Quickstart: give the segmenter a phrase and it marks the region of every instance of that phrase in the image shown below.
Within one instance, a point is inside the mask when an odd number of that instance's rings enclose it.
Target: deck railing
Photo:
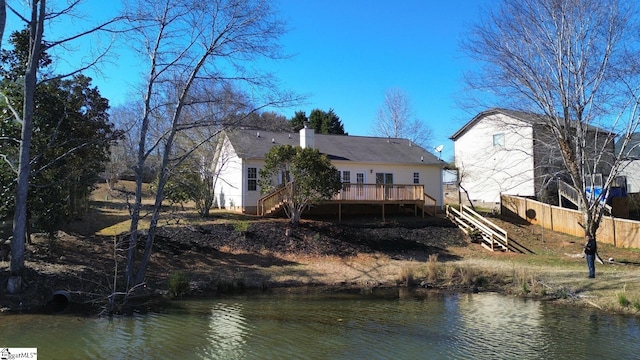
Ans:
[[[258,201],[257,215],[263,216],[278,208],[287,198],[288,194],[287,187],[283,186],[260,198]],[[289,187],[293,186],[289,183]]]
[[[409,200],[424,200],[424,189],[423,185],[381,184],[364,184],[344,183],[341,191],[332,198],[332,200],[355,201],[389,201],[396,200],[400,201]]]
[[[425,211],[431,215],[435,215],[437,207],[437,200],[425,193],[423,185],[409,184],[370,184],[344,183],[341,190],[328,202],[358,203],[373,202],[388,203],[399,202],[411,202],[418,203]],[[258,200],[258,215],[264,215],[278,208],[286,200],[287,192],[285,186],[273,192],[266,195]]]

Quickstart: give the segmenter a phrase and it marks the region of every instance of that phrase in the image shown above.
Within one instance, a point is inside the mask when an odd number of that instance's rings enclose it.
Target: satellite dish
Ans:
[[[440,160],[441,153],[444,147],[444,145],[439,145],[437,146],[433,149],[439,153],[438,160]]]

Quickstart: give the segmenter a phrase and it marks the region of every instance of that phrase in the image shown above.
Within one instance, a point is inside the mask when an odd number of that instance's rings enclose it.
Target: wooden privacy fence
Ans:
[[[515,216],[525,220],[532,224],[539,225],[547,229],[575,236],[584,237],[584,231],[579,223],[582,223],[582,216],[579,211],[546,204],[530,199],[509,195],[502,194],[501,197],[501,214]],[[636,221],[608,216],[603,216],[601,223],[596,235],[599,242],[611,244],[617,247],[630,248],[640,248],[640,221]]]

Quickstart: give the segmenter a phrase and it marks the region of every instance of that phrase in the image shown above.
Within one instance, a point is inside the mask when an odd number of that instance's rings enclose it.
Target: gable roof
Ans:
[[[340,135],[314,134],[315,148],[332,160],[374,163],[437,165],[444,166],[444,162],[426,150],[407,139]],[[300,133],[294,133],[257,130],[238,129],[225,132],[239,157],[246,159],[264,159],[265,154],[274,146],[281,145],[300,146]]]
[[[640,159],[640,133],[633,133],[630,137],[629,143],[627,145],[626,150],[628,153],[627,158],[635,160]],[[622,150],[622,144],[624,140],[624,137],[621,137],[615,144],[615,152],[618,153]]]
[[[503,114],[512,118],[514,118],[529,124],[543,123],[543,116],[538,114],[530,113],[519,111],[500,108],[494,108],[481,112],[474,117],[462,127],[449,138],[454,141],[463,135],[470,129],[474,126],[482,119],[488,116],[498,114]]]
[[[478,123],[479,121],[488,116],[498,114],[502,114],[521,121],[531,125],[546,125],[545,115],[501,108],[494,108],[481,112],[474,117],[449,138],[454,141],[466,133],[470,129]],[[587,124],[588,131],[603,132],[609,134],[612,132]]]

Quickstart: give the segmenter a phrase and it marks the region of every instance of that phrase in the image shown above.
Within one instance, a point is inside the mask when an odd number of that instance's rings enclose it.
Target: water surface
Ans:
[[[72,316],[14,315],[0,317],[0,347],[37,347],[39,356],[44,359],[353,359],[544,359],[570,358],[633,359],[640,357],[640,319],[604,314],[596,310],[564,307],[488,293],[474,294],[418,294],[402,289],[389,292],[369,294],[266,294],[234,296],[204,300],[176,301],[165,313],[109,318],[84,318]]]

